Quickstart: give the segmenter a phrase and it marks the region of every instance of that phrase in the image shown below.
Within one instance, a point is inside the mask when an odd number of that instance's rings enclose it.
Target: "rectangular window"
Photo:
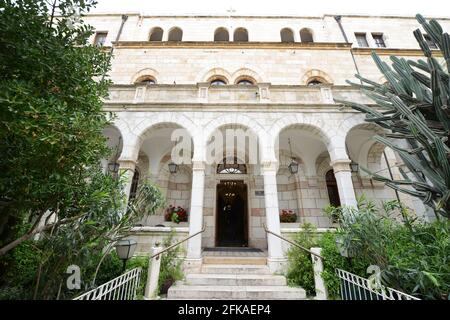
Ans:
[[[95,35],[94,41],[94,45],[99,46],[103,46],[105,44],[107,36],[107,32],[97,32]]]
[[[355,33],[356,38],[359,47],[369,47],[366,36],[366,33]]]
[[[384,39],[384,37],[382,33],[378,33],[376,34],[372,34],[372,36],[374,40],[376,47],[381,48],[385,48],[386,46]]]
[[[424,34],[424,38],[430,49],[438,49],[438,48],[434,42],[433,42],[431,38],[428,34]]]

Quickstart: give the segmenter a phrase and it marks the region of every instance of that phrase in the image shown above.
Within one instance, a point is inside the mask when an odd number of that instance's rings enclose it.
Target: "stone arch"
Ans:
[[[284,28],[280,30],[280,34],[281,42],[295,42],[294,33],[292,29],[290,28]]]
[[[182,29],[178,27],[174,27],[169,30],[168,41],[182,41],[183,33]]]
[[[162,41],[163,35],[163,29],[159,27],[156,27],[152,28],[149,34],[149,41]]]
[[[193,141],[194,146],[194,150],[196,150],[198,144],[196,141],[195,137],[199,137],[197,133],[199,127],[193,123],[192,120],[184,115],[175,113],[160,113],[160,114],[149,116],[144,115],[140,122],[132,124],[124,119],[119,119],[115,121],[115,123],[122,133],[123,137],[123,147],[122,154],[120,158],[122,160],[127,160],[136,161],[138,156],[139,151],[146,135],[157,126],[162,126],[170,124],[186,130],[190,135]]]
[[[214,68],[209,69],[202,74],[197,80],[196,82],[209,82],[212,78],[217,77],[218,77],[222,78],[226,80],[226,83],[230,83],[231,75],[228,71],[222,68],[218,67],[214,67]]]
[[[229,33],[227,29],[223,27],[220,27],[216,29],[214,33],[214,41],[221,42],[228,42],[229,40]]]
[[[331,169],[332,169],[330,157],[328,153],[329,152],[324,152],[317,157],[316,162],[316,175],[321,177],[325,177],[326,173]]]
[[[237,82],[243,79],[248,78],[252,80],[253,80],[254,84],[258,83],[263,82],[263,81],[259,74],[256,72],[248,68],[240,68],[231,75],[230,82],[231,83],[237,84]]]
[[[300,39],[302,43],[310,43],[314,42],[314,35],[312,29],[308,28],[304,28],[300,30]]]
[[[301,114],[297,114],[294,116],[285,116],[274,123],[269,131],[269,136],[271,140],[269,144],[269,151],[275,158],[275,152],[280,133],[284,130],[294,126],[300,129],[304,129],[319,136],[322,141],[326,146],[332,160],[341,159],[339,150],[346,147],[341,143],[345,140],[336,129],[332,127],[322,119],[317,117]]]
[[[301,81],[303,85],[306,85],[311,81],[316,79],[326,84],[333,84],[333,79],[326,73],[318,69],[311,69],[304,74]]]
[[[157,79],[159,75],[159,73],[154,69],[150,68],[146,68],[139,71],[133,75],[130,81],[131,84],[134,84],[144,77],[148,77],[155,80],[156,84],[157,83]]]
[[[362,167],[377,170],[382,162],[382,154],[385,147],[384,145],[372,139],[370,134],[359,133],[355,136],[353,132],[355,130],[365,130],[374,135],[381,135],[386,132],[383,128],[373,123],[368,123],[364,121],[360,122],[358,118],[353,117],[347,121],[347,127],[345,127],[345,139],[349,158],[358,163]],[[352,143],[349,143],[349,139],[353,137],[356,139],[360,139],[364,136],[364,140],[359,140],[360,147],[356,152],[352,147]],[[367,176],[367,172],[361,171],[358,173],[362,176]]]
[[[267,149],[267,133],[263,126],[257,121],[245,115],[241,114],[227,114],[210,121],[203,129],[200,138],[202,142],[201,145],[203,149],[202,152],[202,159],[206,159],[206,147],[207,143],[215,131],[220,128],[227,125],[233,125],[245,127],[249,129],[257,136],[259,144],[260,149],[261,159],[264,159],[265,152],[263,151]]]
[[[240,28],[235,29],[233,36],[233,41],[236,42],[248,42],[249,40],[248,30],[242,27],[238,27]]]

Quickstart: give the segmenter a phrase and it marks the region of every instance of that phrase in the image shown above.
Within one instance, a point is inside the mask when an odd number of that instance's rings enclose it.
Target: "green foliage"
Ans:
[[[136,295],[138,300],[144,299],[143,298],[145,291],[145,286],[147,281],[149,262],[149,257],[147,256],[134,256],[134,257],[130,259],[127,263],[127,270],[129,270],[140,267],[142,270],[140,282],[137,291]]]
[[[323,262],[324,270],[321,275],[324,280],[328,293],[331,298],[335,298],[339,297],[340,280],[337,276],[336,271],[336,267],[345,270],[349,270],[349,264],[347,260],[341,255],[337,247],[336,242],[336,234],[332,232],[326,232],[321,238],[318,242],[317,246],[321,248],[321,255],[323,258]]]
[[[289,263],[288,270],[286,276],[289,285],[302,287],[308,295],[315,295],[314,275],[312,261],[310,253],[292,245],[287,254]],[[315,246],[315,227],[311,224],[306,223],[302,227],[303,230],[299,232],[295,235],[294,242],[298,243],[301,246],[309,250],[310,248]]]
[[[387,80],[387,84],[379,84],[357,75],[362,84],[349,83],[358,88],[376,103],[375,107],[346,101],[340,102],[366,114],[366,121],[377,124],[389,132],[382,136],[375,136],[375,140],[396,151],[410,172],[401,171],[403,180],[394,180],[372,173],[372,178],[379,181],[385,182],[387,186],[419,198],[427,205],[433,209],[438,214],[450,219],[450,112],[447,104],[450,99],[450,37],[448,33],[444,33],[442,28],[436,20],[426,21],[421,15],[417,15],[417,19],[444,57],[442,64],[434,57],[435,53],[431,51],[420,30],[414,31],[414,35],[420,46],[426,59],[415,61],[391,56],[392,68],[374,52],[372,56],[378,68]]]
[[[109,152],[102,130],[109,123],[108,114],[102,111],[102,98],[107,97],[109,81],[103,77],[109,69],[109,55],[100,48],[88,44],[92,29],[81,21],[75,24],[70,23],[74,7],[82,14],[90,10],[94,0],[59,0],[54,2],[54,8],[43,0],[3,0],[0,12],[0,114],[0,202],[0,246],[15,239],[8,232],[15,224],[35,220],[49,210],[58,214],[58,218],[62,219],[75,216],[79,212],[72,210],[89,184],[86,174],[86,168],[97,165]]]
[[[176,281],[180,280],[184,277],[181,266],[182,266],[182,261],[179,257],[183,249],[179,246],[176,247],[168,251],[161,255],[161,259],[160,272],[158,282],[158,288],[159,294],[165,294],[169,286]],[[162,246],[166,248],[175,243],[173,239],[175,233],[171,232],[169,236],[164,239]]]
[[[41,256],[39,251],[37,251],[33,243],[31,241],[22,243],[2,259],[0,261],[1,278],[0,287],[0,300],[14,300],[31,299],[33,295],[33,291],[29,289],[33,287],[36,277],[36,271],[37,267],[40,263]]]
[[[383,284],[409,294],[415,295],[424,299],[447,299],[450,292],[450,224],[448,220],[428,223],[417,220],[408,220],[408,223],[403,223],[394,218],[398,213],[392,210],[403,205],[384,204],[385,212],[381,212],[370,204],[360,205],[358,209],[343,207],[341,211],[339,236],[343,237],[345,246],[354,254],[351,269],[345,269],[365,277],[364,270],[368,265],[378,265],[381,269],[381,275]]]

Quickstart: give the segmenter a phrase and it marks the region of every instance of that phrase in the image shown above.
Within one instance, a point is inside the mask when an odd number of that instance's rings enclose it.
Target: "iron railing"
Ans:
[[[206,224],[204,224],[202,229],[199,231],[190,236],[186,237],[185,239],[181,240],[174,244],[154,254],[149,258],[150,260],[168,251],[182,243],[202,233],[206,230]]]
[[[361,277],[349,272],[340,269],[336,269],[336,273],[340,280],[340,292],[342,300],[420,300],[420,299],[391,288],[380,285],[378,286],[373,285],[368,279]]]
[[[304,251],[309,253],[317,258],[321,259],[322,261],[324,260],[323,257],[316,253],[315,253],[308,249],[302,246],[297,243],[286,238],[267,229],[266,225],[264,224],[263,223],[263,227],[265,231],[265,232],[273,235],[289,243],[294,246],[295,246]]]
[[[75,298],[74,300],[135,300],[137,295],[137,290],[139,287],[142,269],[140,268],[135,268],[94,289],[87,292]]]

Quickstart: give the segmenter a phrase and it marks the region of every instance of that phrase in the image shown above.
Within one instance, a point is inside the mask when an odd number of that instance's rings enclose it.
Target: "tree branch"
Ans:
[[[60,220],[52,224],[47,225],[37,228],[36,227],[37,222],[27,233],[15,240],[6,245],[1,248],[0,249],[0,256],[2,256],[19,245],[25,241],[29,240],[32,236],[41,232],[49,230],[53,228],[59,227],[61,225],[69,223],[74,221],[82,217],[82,216],[86,214],[84,213],[77,216]]]

